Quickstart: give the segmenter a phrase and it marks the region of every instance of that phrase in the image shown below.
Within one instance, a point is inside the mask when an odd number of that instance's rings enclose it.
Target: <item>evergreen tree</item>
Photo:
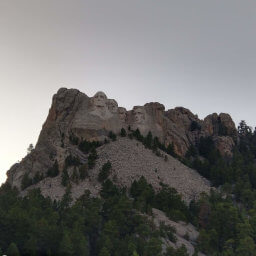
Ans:
[[[99,255],[100,256],[111,256],[111,255],[107,249],[106,247],[103,247],[100,252]]]
[[[27,149],[27,154],[30,154],[34,148],[33,144],[29,144],[29,147]]]
[[[153,140],[152,133],[149,131],[144,141],[144,144],[146,147],[151,149],[152,147],[152,142]]]
[[[111,165],[110,161],[106,161],[108,162],[104,164],[101,169],[98,176],[98,179],[101,183],[102,182],[107,179],[110,173]]]
[[[123,127],[121,130],[120,136],[121,134],[121,137],[126,137],[127,134],[125,129]]]
[[[37,254],[37,241],[35,237],[33,236],[31,236],[27,241],[24,246],[25,251],[28,255],[32,256],[36,256]]]
[[[88,168],[91,169],[95,166],[95,162],[98,157],[97,152],[94,146],[91,150],[91,152],[88,157]]]
[[[39,173],[40,172],[36,172],[36,173],[32,181],[33,184],[35,184],[41,181],[44,177],[44,175]]]
[[[59,169],[57,160],[55,160],[54,165],[50,168],[49,169],[47,172],[47,176],[51,177],[55,177],[59,175]]]
[[[239,135],[245,136],[248,135],[252,134],[252,128],[247,125],[245,121],[246,120],[241,120],[240,124],[239,122],[238,131]]]
[[[79,175],[81,180],[83,180],[88,177],[88,166],[89,165],[85,164],[79,167]]]
[[[8,248],[7,251],[7,255],[10,256],[20,256],[19,250],[15,243],[11,243]]]
[[[175,157],[176,157],[176,154],[174,148],[174,144],[172,143],[168,145],[167,149],[167,153],[172,156]]]
[[[111,138],[113,142],[114,141],[116,140],[116,134],[111,131],[110,131],[108,137],[109,135],[110,140]]]
[[[63,236],[60,242],[59,247],[59,254],[62,255],[66,256],[73,255],[74,251],[73,249],[74,249],[70,238],[70,234],[66,231],[64,231]]]
[[[22,190],[23,190],[32,185],[33,183],[31,178],[30,178],[28,173],[25,173],[23,177],[21,182],[21,186]]]
[[[63,172],[61,178],[62,176],[62,180],[61,183],[63,186],[67,186],[69,183],[69,177],[68,172],[66,168],[64,168]]]
[[[252,238],[248,236],[245,237],[239,240],[239,244],[237,249],[236,252],[237,255],[250,256],[255,256],[256,254],[256,247],[254,242]]]

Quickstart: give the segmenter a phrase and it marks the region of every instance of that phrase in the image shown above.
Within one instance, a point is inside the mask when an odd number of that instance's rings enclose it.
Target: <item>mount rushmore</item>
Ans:
[[[232,148],[237,138],[237,131],[234,123],[229,115],[224,113],[218,114],[214,113],[201,120],[189,110],[182,107],[171,109],[166,111],[164,105],[156,102],[147,103],[143,106],[136,106],[131,110],[127,110],[123,107],[119,107],[117,102],[113,99],[109,99],[104,92],[97,92],[93,97],[89,97],[85,94],[76,89],[61,88],[53,97],[52,104],[47,118],[43,126],[37,143],[34,150],[29,154],[19,163],[13,165],[7,173],[8,178],[7,181],[12,185],[20,189],[22,178],[26,172],[32,177],[36,172],[45,173],[57,161],[61,170],[63,167],[67,155],[71,154],[83,158],[80,151],[71,146],[70,140],[70,136],[74,136],[80,140],[95,141],[103,141],[107,138],[110,131],[118,135],[121,129],[130,130],[134,130],[139,129],[140,133],[145,136],[150,132],[166,145],[172,144],[175,152],[178,156],[183,157],[189,149],[191,145],[196,145],[201,137],[212,136],[217,147],[222,155],[227,157],[232,155]]]

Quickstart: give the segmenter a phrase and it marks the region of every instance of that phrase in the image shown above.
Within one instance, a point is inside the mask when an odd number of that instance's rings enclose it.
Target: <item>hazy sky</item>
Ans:
[[[256,125],[255,106],[256,76],[256,0],[250,0],[103,0],[0,0],[0,114],[1,118],[0,133],[0,182],[5,181],[5,173],[10,166],[25,156],[29,143],[36,143],[42,125],[46,118],[51,102],[52,95],[61,87],[77,88],[91,96],[98,90],[102,90],[111,98],[115,98],[119,104],[129,109],[134,105],[141,105],[150,101],[159,101],[169,108],[180,106],[186,107],[203,118],[211,112],[229,112],[237,123],[243,118],[252,126]]]

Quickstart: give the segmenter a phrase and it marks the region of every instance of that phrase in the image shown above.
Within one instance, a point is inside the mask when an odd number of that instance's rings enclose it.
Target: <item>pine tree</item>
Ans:
[[[121,137],[126,137],[127,134],[125,129],[123,127],[121,130],[120,136],[121,134]]]
[[[144,141],[144,143],[146,147],[151,149],[152,147],[152,139],[153,141],[152,133],[149,131]]]
[[[30,154],[34,148],[33,144],[29,144],[29,147],[27,149],[27,154]]]
[[[69,176],[66,168],[64,168],[63,172],[61,178],[62,176],[62,180],[61,183],[63,186],[67,186],[69,183]]]
[[[24,246],[25,248],[26,253],[31,256],[36,256],[37,254],[37,242],[35,238],[36,237],[31,236],[27,241]]]
[[[174,149],[174,144],[172,143],[168,145],[167,149],[167,153],[172,156],[175,157],[176,157],[176,155]]]
[[[7,251],[7,255],[10,256],[20,256],[19,250],[15,243],[11,243],[8,248]]]
[[[68,255],[73,255],[73,247],[70,237],[69,233],[66,231],[64,231],[62,239],[60,242],[59,247],[59,254],[61,255],[70,256]]]
[[[31,183],[33,183],[31,178],[29,178],[29,174],[27,173],[25,173],[23,177],[21,182],[21,186],[22,190],[23,190],[31,185],[33,184]]]
[[[111,255],[107,249],[106,247],[103,247],[100,252],[99,255],[100,256],[111,256]]]
[[[51,177],[55,177],[58,176],[59,172],[59,169],[57,159],[54,163],[54,165],[50,168],[49,169],[47,173],[47,176]]]

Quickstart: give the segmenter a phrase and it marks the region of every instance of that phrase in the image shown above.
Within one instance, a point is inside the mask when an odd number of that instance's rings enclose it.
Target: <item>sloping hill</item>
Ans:
[[[129,187],[134,180],[138,180],[143,175],[146,179],[156,190],[160,188],[160,183],[164,183],[174,188],[182,195],[183,199],[187,202],[198,197],[200,193],[204,192],[208,193],[210,190],[210,185],[208,181],[199,175],[196,171],[189,168],[173,157],[161,151],[161,156],[157,156],[152,150],[148,149],[141,143],[134,139],[124,138],[118,137],[117,141],[111,142],[100,146],[97,150],[98,158],[95,167],[88,171],[88,177],[83,181],[81,181],[77,184],[73,182],[72,185],[72,193],[74,198],[76,198],[83,194],[84,190],[87,189],[91,191],[92,195],[97,196],[102,184],[98,180],[98,175],[101,168],[108,160],[112,166],[110,175],[109,177],[118,185],[124,187]],[[47,178],[29,188],[40,187],[43,194],[54,199],[60,199],[65,192],[65,188],[61,184],[61,174],[57,177],[53,178]],[[70,177],[75,169],[70,167],[69,171]]]

